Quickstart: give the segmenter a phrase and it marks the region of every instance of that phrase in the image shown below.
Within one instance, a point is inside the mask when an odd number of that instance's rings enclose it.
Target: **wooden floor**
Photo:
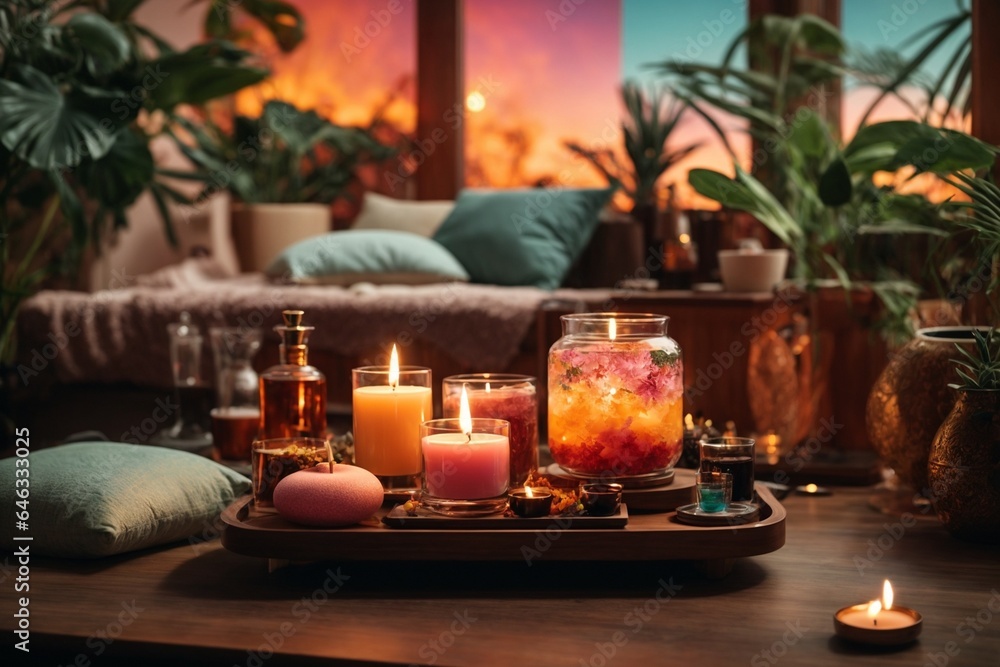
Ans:
[[[313,664],[560,665],[810,665],[1000,666],[1000,548],[955,542],[931,519],[904,520],[868,509],[869,489],[837,489],[832,497],[788,497],[787,544],[777,552],[738,561],[730,576],[707,581],[691,567],[674,563],[546,563],[542,557],[529,568],[521,564],[424,564],[344,563],[291,568],[268,574],[262,561],[226,552],[216,540],[88,563],[33,559],[30,577],[31,658],[13,664],[147,665],[166,664],[256,665]],[[837,608],[877,598],[884,577],[893,580],[897,604],[918,609],[925,619],[920,642],[893,652],[844,645],[833,637],[832,616]],[[4,651],[12,644],[14,561],[7,555],[2,587]]]

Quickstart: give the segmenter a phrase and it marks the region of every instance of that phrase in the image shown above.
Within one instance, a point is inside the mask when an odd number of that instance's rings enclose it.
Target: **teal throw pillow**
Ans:
[[[302,241],[287,248],[276,258],[267,271],[268,276],[296,283],[346,285],[362,282],[372,282],[378,284],[419,284],[456,281],[466,282],[470,277],[457,259],[447,250],[432,239],[408,232],[389,230],[347,230],[326,234]]]
[[[569,270],[586,246],[598,225],[598,214],[611,196],[612,189],[522,189],[518,190],[466,190],[460,193],[454,209],[445,220],[433,238],[450,251],[466,269],[474,282],[502,285],[532,285],[551,290],[560,286]]]
[[[209,459],[190,453],[150,446],[102,442],[82,442],[31,452],[27,457],[0,459],[0,506],[18,511],[27,510],[27,531],[18,531],[14,520],[0,522],[3,543],[15,547],[14,535],[33,537],[29,543],[31,554],[84,558],[103,557],[180,540],[205,531],[225,507],[250,489],[250,480]],[[19,495],[17,489],[29,489]]]

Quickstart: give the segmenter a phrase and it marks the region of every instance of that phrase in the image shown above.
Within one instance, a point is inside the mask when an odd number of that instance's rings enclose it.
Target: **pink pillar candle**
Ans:
[[[425,490],[430,496],[453,500],[473,500],[495,498],[505,494],[508,488],[509,470],[509,440],[507,436],[490,433],[474,433],[468,434],[460,433],[439,433],[425,436],[422,440],[424,468]]]

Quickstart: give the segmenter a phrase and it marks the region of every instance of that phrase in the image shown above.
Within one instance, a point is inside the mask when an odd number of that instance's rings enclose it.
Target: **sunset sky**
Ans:
[[[472,100],[477,111],[469,113],[466,134],[467,184],[503,187],[530,185],[546,177],[564,185],[600,185],[604,178],[577,159],[562,145],[569,139],[593,147],[608,139],[620,146],[621,108],[617,92],[623,79],[636,79],[650,86],[663,83],[647,64],[674,58],[718,64],[727,45],[746,25],[746,0],[705,0],[667,3],[660,0],[592,0],[578,5],[569,0],[465,0],[465,76],[467,93],[479,93],[483,78],[499,83],[496,89]],[[415,9],[411,0],[401,0],[394,15],[387,0],[297,0],[307,20],[308,40],[290,55],[266,53],[276,75],[266,84],[239,96],[238,107],[247,114],[258,111],[264,100],[274,97],[290,100],[302,108],[313,107],[342,124],[368,124],[377,110],[406,133],[415,128]],[[900,13],[895,0],[843,0],[843,31],[849,43],[896,49],[909,56],[915,32],[955,12],[954,2],[940,0],[919,4],[911,14]],[[691,193],[683,176],[692,166],[708,166],[731,173],[730,158],[705,122],[690,113],[676,133],[678,146],[697,140],[704,145],[665,177],[677,181],[682,205],[707,205]],[[872,92],[853,88],[848,81],[843,130],[851,135]],[[909,116],[902,103],[890,101],[878,109],[874,119]],[[749,143],[736,125],[731,136],[740,155],[749,156]]]

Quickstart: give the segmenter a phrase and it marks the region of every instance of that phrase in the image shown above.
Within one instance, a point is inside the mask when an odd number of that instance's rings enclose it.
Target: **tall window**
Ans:
[[[618,143],[619,110],[615,92],[621,77],[621,9],[619,0],[577,3],[566,0],[466,0],[464,9],[466,102],[466,184],[474,186],[512,187],[551,182],[561,185],[597,185],[604,182],[598,173],[576,160],[563,143],[568,140],[588,142],[602,138]]]

